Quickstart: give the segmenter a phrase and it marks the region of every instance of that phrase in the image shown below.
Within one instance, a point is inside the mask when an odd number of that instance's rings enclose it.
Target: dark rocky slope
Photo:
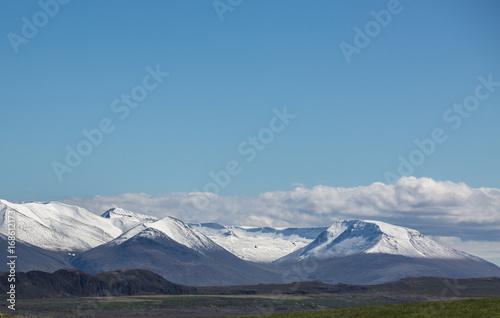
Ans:
[[[23,299],[34,298],[84,297],[99,296],[116,296],[150,294],[170,294],[174,295],[183,294],[198,294],[196,288],[172,283],[160,276],[147,270],[129,269],[131,270],[119,270],[92,275],[76,269],[63,269],[50,273],[38,271],[22,272],[16,273],[16,286],[17,298]],[[6,294],[9,284],[7,271],[0,273],[0,293]]]

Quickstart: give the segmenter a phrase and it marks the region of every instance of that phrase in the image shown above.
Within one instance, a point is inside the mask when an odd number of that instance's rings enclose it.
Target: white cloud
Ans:
[[[464,241],[458,237],[451,237],[431,236],[429,237],[442,244],[480,257],[491,261],[495,263],[500,264],[500,255],[499,242],[483,241]]]

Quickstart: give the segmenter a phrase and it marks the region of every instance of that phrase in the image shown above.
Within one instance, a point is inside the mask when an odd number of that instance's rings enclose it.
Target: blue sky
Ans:
[[[500,188],[500,124],[500,86],[490,93],[457,129],[443,119],[445,112],[474,94],[481,82],[478,77],[500,82],[500,4],[495,1],[401,1],[396,14],[348,63],[339,45],[343,42],[354,45],[355,27],[363,30],[374,18],[370,11],[387,10],[389,1],[244,1],[219,17],[211,1],[73,1],[60,8],[35,35],[17,46],[17,54],[9,38],[11,33],[21,36],[25,17],[30,22],[42,8],[36,1],[5,1],[0,14],[0,59],[2,110],[0,133],[0,190],[2,198],[12,201],[31,200],[61,200],[68,197],[136,193],[156,194],[200,190],[212,180],[208,173],[224,170],[228,162],[236,161],[241,169],[219,192],[223,195],[255,196],[266,191],[289,191],[299,184],[310,188],[320,184],[337,187],[351,187],[386,181],[385,172],[397,174],[401,156],[407,160],[412,152],[418,149],[413,140],[430,139],[434,129],[441,129],[447,138],[436,146],[409,175],[465,183],[470,186]],[[81,132],[98,128],[100,121],[107,118],[115,128],[75,167],[59,181],[52,166],[55,161],[66,165],[67,147],[75,148],[85,137]],[[123,120],[111,108],[112,102],[141,84],[148,70],[157,66],[169,75]],[[269,121],[285,108],[295,116],[250,162],[238,150],[239,145],[269,126]]]

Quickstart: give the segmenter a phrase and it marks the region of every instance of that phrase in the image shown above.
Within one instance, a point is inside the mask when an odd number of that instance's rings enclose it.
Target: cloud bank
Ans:
[[[279,191],[263,193],[257,197],[235,196],[224,196],[207,193],[170,193],[158,195],[138,194],[122,194],[118,195],[70,198],[64,202],[84,207],[95,213],[100,214],[112,207],[119,207],[159,217],[172,216],[188,222],[215,222],[226,225],[275,226],[297,227],[314,226],[327,226],[335,220],[350,219],[378,220],[416,229],[427,235],[457,237],[462,240],[491,241],[500,241],[500,190],[491,188],[472,188],[463,183],[456,183],[448,181],[438,181],[428,178],[402,177],[393,185],[379,183],[351,188],[333,187],[319,185],[310,189],[300,186],[291,191]]]

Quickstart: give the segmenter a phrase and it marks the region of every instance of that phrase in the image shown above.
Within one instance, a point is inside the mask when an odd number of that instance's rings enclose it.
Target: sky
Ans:
[[[500,40],[500,4],[496,1],[260,1],[231,0],[201,1],[113,1],[44,0],[36,1],[4,1],[0,16],[0,61],[2,112],[0,130],[0,196],[8,201],[48,200],[76,201],[94,198],[121,198],[129,194],[130,198],[181,195],[194,192],[211,192],[240,206],[246,197],[257,201],[266,193],[293,193],[298,189],[362,189],[381,183],[394,188],[402,176],[414,176],[417,183],[462,184],[469,189],[500,188],[500,124]],[[328,217],[303,221],[312,224],[352,214],[330,208]],[[289,219],[268,217],[273,225],[297,223],[292,214]],[[500,212],[493,198],[484,199],[491,214]],[[414,225],[423,228],[433,220],[422,216]],[[474,240],[492,240],[492,236],[475,236]],[[464,233],[448,233],[450,237],[465,238]],[[113,205],[105,199],[94,206]],[[313,206],[316,213],[326,207]],[[148,203],[138,209],[148,211]],[[212,213],[204,218],[218,219]],[[226,220],[240,223],[240,218]]]

